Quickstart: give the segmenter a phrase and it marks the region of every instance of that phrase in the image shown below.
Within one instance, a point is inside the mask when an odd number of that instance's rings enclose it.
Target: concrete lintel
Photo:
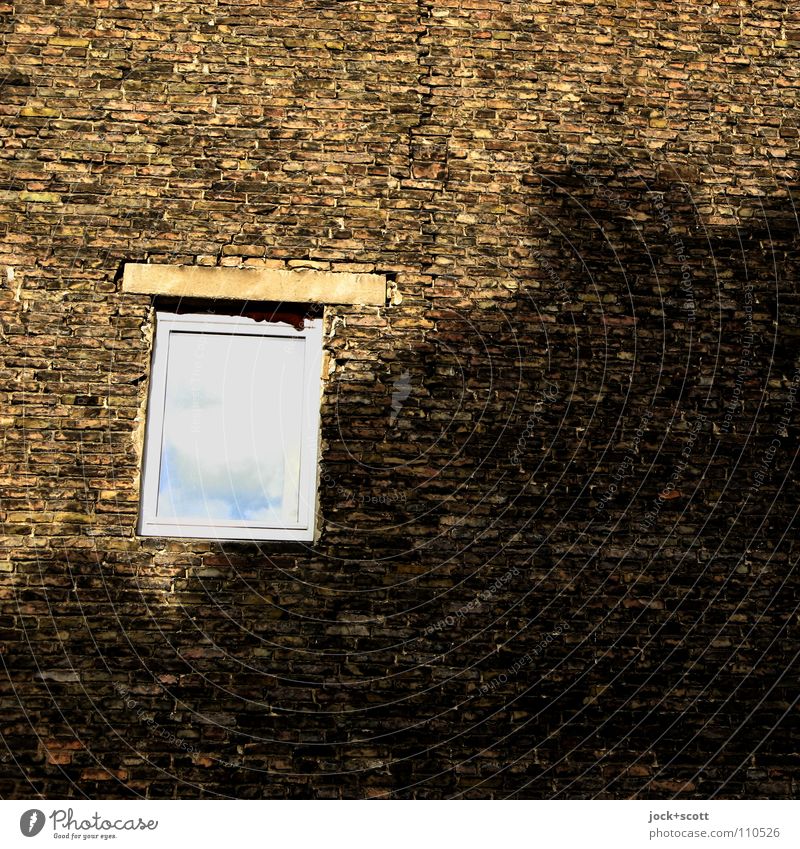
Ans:
[[[376,274],[281,269],[186,266],[155,264],[125,263],[122,290],[128,293],[219,299],[334,304],[384,305],[387,297],[387,285],[385,276]]]

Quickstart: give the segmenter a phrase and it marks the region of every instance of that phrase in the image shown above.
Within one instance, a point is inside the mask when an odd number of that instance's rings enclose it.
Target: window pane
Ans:
[[[192,520],[210,524],[222,522],[245,522],[274,526],[298,522],[304,340],[290,338],[172,331],[169,335],[166,387],[157,514],[160,518]]]

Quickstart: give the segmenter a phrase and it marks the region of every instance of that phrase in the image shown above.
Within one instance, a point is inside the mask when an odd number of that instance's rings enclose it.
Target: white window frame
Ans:
[[[313,541],[316,534],[322,353],[322,319],[306,319],[304,330],[298,330],[288,324],[259,321],[241,316],[212,315],[157,312],[151,371],[142,466],[140,517],[137,531],[140,536],[147,536],[226,540],[277,541]],[[172,332],[226,334],[301,339],[305,342],[300,445],[301,449],[299,483],[299,521],[295,524],[268,526],[260,522],[227,520],[210,525],[202,520],[173,519],[157,515],[169,355],[169,339]]]

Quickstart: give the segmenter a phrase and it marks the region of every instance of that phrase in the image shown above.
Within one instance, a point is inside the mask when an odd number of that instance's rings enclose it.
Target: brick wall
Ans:
[[[799,15],[787,0],[748,2],[394,2],[390,0],[48,1],[1,2],[0,137],[2,480],[0,792],[4,797],[451,797],[790,797],[798,794],[795,542],[798,358],[797,227]],[[151,298],[120,294],[125,261],[324,268],[387,274],[403,296],[395,306],[328,308],[330,371],[323,403],[322,536],[315,546],[136,539],[139,409],[147,387]]]

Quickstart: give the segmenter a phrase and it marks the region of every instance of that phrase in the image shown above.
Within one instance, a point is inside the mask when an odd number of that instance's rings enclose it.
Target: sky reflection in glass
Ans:
[[[158,503],[158,516],[213,523],[231,521],[275,525],[297,523],[299,508],[300,443],[302,426],[303,343],[289,338],[206,333],[170,332]]]

